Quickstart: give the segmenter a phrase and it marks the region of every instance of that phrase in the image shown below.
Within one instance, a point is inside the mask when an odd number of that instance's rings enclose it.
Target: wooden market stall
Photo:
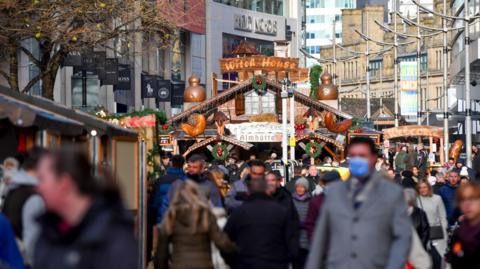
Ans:
[[[122,191],[127,207],[134,211],[138,210],[138,192],[141,173],[139,163],[141,157],[138,153],[139,143],[137,132],[118,126],[81,111],[69,108],[44,98],[27,95],[0,86],[0,145],[2,149],[0,155],[0,162],[5,158],[27,150],[34,146],[40,146],[48,148],[57,148],[63,145],[75,144],[85,148],[88,152],[97,174],[107,170],[117,179]]]
[[[440,162],[442,166],[445,161],[444,151],[442,150],[444,146],[443,128],[430,126],[418,125],[406,125],[404,126],[395,127],[393,128],[383,129],[383,135],[384,141],[386,141],[397,138],[418,137],[425,137],[429,139],[429,143],[430,147],[429,148],[431,154],[433,151],[433,138],[439,139],[439,144]]]

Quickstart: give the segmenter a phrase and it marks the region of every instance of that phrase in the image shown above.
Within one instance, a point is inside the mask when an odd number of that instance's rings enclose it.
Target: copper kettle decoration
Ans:
[[[321,83],[318,87],[317,94],[317,99],[320,100],[337,100],[338,98],[338,91],[337,86],[332,83],[332,75],[327,72],[325,72],[321,77]]]

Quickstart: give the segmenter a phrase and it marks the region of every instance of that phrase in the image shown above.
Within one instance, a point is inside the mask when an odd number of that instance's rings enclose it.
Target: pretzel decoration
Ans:
[[[182,123],[180,127],[186,134],[192,137],[196,137],[204,133],[206,126],[206,119],[204,115],[200,114],[196,114],[191,117],[194,119],[195,123],[196,124],[192,125],[187,123]]]
[[[342,133],[348,130],[352,125],[352,119],[347,119],[337,123],[335,121],[335,115],[331,112],[327,112],[324,117],[324,123],[326,128],[330,131],[336,133]]]

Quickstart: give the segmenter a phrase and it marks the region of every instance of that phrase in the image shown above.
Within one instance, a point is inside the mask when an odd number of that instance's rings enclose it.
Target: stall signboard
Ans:
[[[160,146],[168,146],[172,145],[172,140],[170,135],[159,135],[159,142]]]
[[[156,98],[156,97],[158,93],[158,85],[157,77],[153,75],[146,75],[142,74],[141,79],[141,94],[142,98]]]
[[[221,72],[224,73],[236,72],[261,70],[268,71],[277,71],[294,72],[298,72],[299,59],[297,58],[271,57],[265,56],[250,56],[252,57],[232,58],[226,58],[220,59]]]
[[[417,61],[411,62],[401,62],[400,65],[400,101],[401,115],[408,116],[413,116],[417,115],[418,108],[417,99]]]
[[[282,138],[282,125],[278,123],[262,122],[248,122],[250,123],[231,124],[227,124],[225,128],[229,129],[233,136],[238,140],[245,142],[262,142],[266,143],[281,142]]]

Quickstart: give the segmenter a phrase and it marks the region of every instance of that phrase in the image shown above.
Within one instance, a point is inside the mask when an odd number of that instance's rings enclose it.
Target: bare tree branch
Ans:
[[[41,77],[41,74],[39,74],[29,81],[29,82],[21,92],[24,93],[28,93],[35,84],[39,81],[40,81]]]
[[[25,47],[21,46],[20,48],[22,51],[23,52],[27,55],[30,61],[37,66],[40,66],[41,65],[39,60],[27,49]]]

